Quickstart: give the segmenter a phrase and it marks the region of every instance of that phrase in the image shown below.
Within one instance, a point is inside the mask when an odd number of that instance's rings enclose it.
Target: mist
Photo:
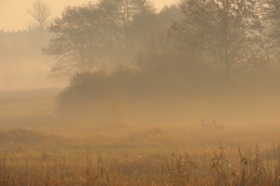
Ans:
[[[1,44],[1,80],[0,87],[1,91],[14,90],[24,90],[48,88],[55,88],[62,87],[62,82],[55,82],[48,78],[50,71],[53,62],[51,58],[43,55],[41,48],[47,43],[50,36],[47,32],[41,33],[39,31],[31,30],[30,31],[8,32],[0,32]]]
[[[13,11],[25,12],[18,24],[3,22],[4,27],[0,33],[0,185],[108,185],[159,185],[245,185],[278,185],[280,160],[279,151],[280,135],[279,115],[280,105],[279,30],[279,0],[257,2],[247,1],[211,0],[207,1],[183,0],[176,2],[140,0],[102,0],[86,2],[70,1],[62,1],[58,3],[51,1],[35,0],[29,2],[28,7],[16,7]],[[4,7],[12,7],[13,1],[2,2],[0,10]],[[7,15],[8,8],[2,13]]]

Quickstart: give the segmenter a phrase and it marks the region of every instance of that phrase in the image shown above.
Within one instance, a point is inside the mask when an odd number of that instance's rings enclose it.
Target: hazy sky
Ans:
[[[0,0],[0,30],[2,29],[5,31],[22,30],[27,28],[29,23],[33,20],[31,16],[27,14],[27,10],[31,8],[34,1],[35,0]],[[45,0],[43,1],[47,3],[51,6],[52,18],[60,15],[66,5],[78,5],[83,4],[87,2],[89,2],[89,0]],[[177,0],[151,0],[159,11],[164,5],[169,5],[177,2]],[[92,1],[95,2],[94,0]]]

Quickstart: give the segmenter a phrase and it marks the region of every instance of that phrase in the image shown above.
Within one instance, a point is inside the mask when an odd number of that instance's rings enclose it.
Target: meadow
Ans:
[[[145,186],[168,185],[251,185],[279,185],[280,167],[280,126],[278,121],[237,121],[233,122],[216,120],[218,125],[222,125],[224,129],[214,127],[212,118],[205,118],[204,123],[211,123],[212,127],[203,127],[200,118],[192,121],[176,122],[144,122],[116,120],[97,121],[83,120],[76,121],[69,119],[60,119],[51,113],[46,116],[34,115],[27,117],[30,109],[25,109],[25,116],[1,118],[0,147],[0,185],[95,185],[105,186],[110,185],[141,185]],[[47,96],[43,94],[32,100],[38,103],[37,111],[43,112],[39,107],[45,101],[49,104],[41,108],[51,111],[54,106],[48,100],[53,96]],[[24,103],[25,98],[20,98],[16,101]],[[35,107],[25,107],[33,109]]]

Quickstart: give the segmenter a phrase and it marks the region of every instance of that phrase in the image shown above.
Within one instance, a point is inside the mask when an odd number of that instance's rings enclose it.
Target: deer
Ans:
[[[214,125],[216,129],[220,130],[224,130],[224,126],[222,125],[216,124],[216,120],[213,120]]]
[[[204,123],[204,119],[201,119],[201,124],[203,128],[212,128],[212,125],[208,123]]]

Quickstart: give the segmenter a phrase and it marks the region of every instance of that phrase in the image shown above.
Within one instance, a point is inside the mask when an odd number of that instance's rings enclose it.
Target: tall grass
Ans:
[[[37,160],[28,160],[24,161],[16,160],[11,156],[2,156],[0,167],[0,181],[1,185],[82,185],[175,185],[209,185],[223,186],[227,185],[234,186],[245,186],[258,185],[262,186],[275,185],[279,185],[279,155],[276,160],[272,158],[271,154],[265,154],[261,153],[256,144],[255,151],[246,156],[242,156],[241,149],[238,150],[240,156],[238,164],[233,164],[228,160],[222,146],[220,152],[211,157],[211,159],[204,158],[200,163],[195,161],[187,154],[173,154],[169,156],[159,154],[158,158],[155,156],[145,159],[136,158],[132,159],[125,157],[115,159],[109,163],[104,162],[101,157],[93,158],[90,149],[87,149],[84,162],[74,162],[64,157],[58,158],[48,157],[44,151]]]
[[[253,124],[242,127],[244,125],[231,125],[231,131],[229,124],[225,125],[226,129],[224,131],[212,129],[208,130],[201,127],[199,122],[187,125],[183,124],[163,124],[159,127],[134,127],[125,125],[124,128],[115,128],[110,132],[107,127],[102,135],[101,129],[97,132],[91,131],[89,136],[82,138],[87,133],[81,133],[74,136],[58,135],[62,132],[57,130],[57,134],[49,134],[23,129],[19,130],[3,131],[0,134],[5,137],[0,140],[0,185],[8,186],[37,185],[60,186],[64,185],[75,186],[110,186],[138,185],[145,186],[190,186],[194,185],[203,186],[251,186],[255,185],[266,186],[279,185],[280,167],[280,146],[276,147],[274,141],[280,140],[277,134],[273,133],[276,124],[264,125]],[[251,127],[261,127],[253,131]],[[218,138],[223,139],[218,142],[213,142]],[[273,141],[269,138],[267,134],[271,134]],[[251,141],[261,142],[256,143]]]

